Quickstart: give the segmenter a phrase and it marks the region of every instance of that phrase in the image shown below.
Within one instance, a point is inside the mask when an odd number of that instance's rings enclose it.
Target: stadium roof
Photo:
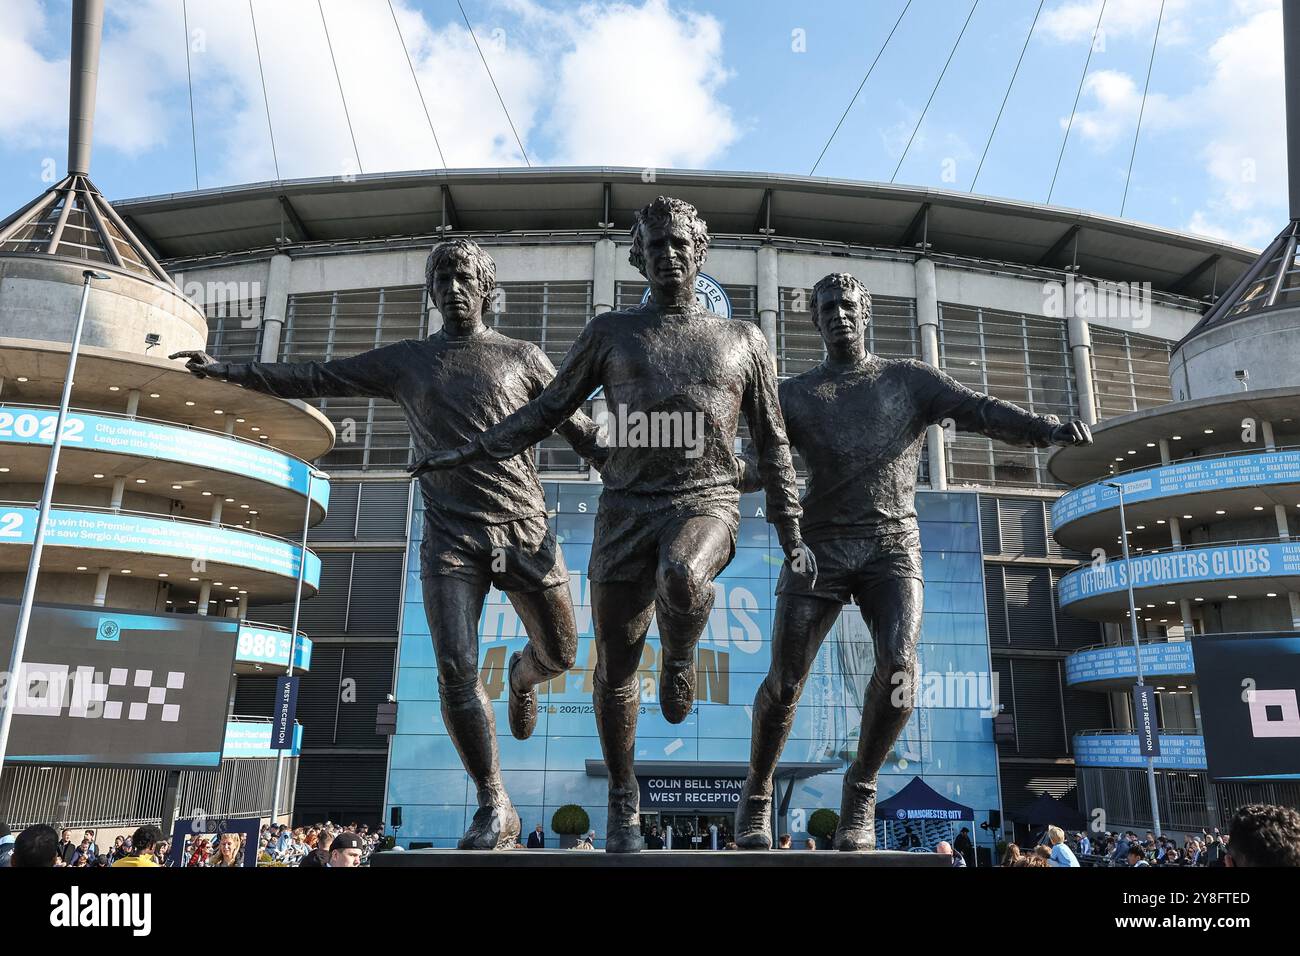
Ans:
[[[913,251],[926,241],[934,253],[1057,269],[1076,266],[1081,274],[1116,281],[1150,281],[1155,291],[1201,298],[1226,291],[1256,258],[1257,252],[1227,243],[1088,212],[940,190],[815,177],[753,173],[592,167],[548,167],[404,172],[269,182],[123,200],[114,205],[162,259],[187,259],[272,248],[283,243],[316,243],[434,235],[446,229],[475,233],[626,231],[635,210],[661,193],[678,196],[696,204],[716,235],[771,236]]]

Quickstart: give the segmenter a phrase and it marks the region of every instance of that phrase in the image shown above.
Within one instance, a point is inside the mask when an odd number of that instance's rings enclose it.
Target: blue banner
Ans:
[[[287,676],[280,676],[277,681],[272,728],[271,750],[279,750],[292,749],[295,743],[294,734],[299,677]]]
[[[1300,576],[1300,542],[1291,541],[1192,548],[1133,557],[1128,560],[1110,559],[1099,566],[1087,565],[1064,575],[1058,586],[1059,603],[1063,608],[1073,603],[1101,595],[1125,591],[1130,579],[1136,589],[1169,585],[1233,579]]]
[[[1073,739],[1075,764],[1082,767],[1124,767],[1138,768],[1146,766],[1146,758],[1140,751],[1137,735],[1121,733],[1076,735]],[[1206,770],[1205,744],[1202,736],[1187,734],[1161,734],[1160,739],[1160,755],[1154,758],[1156,768],[1178,770]]]
[[[1154,687],[1144,684],[1134,684],[1132,691],[1139,753],[1144,757],[1155,757],[1160,755],[1160,743],[1158,731],[1158,720],[1156,714],[1156,696]]]
[[[281,668],[288,667],[290,659],[290,636],[288,632],[248,623],[241,623],[236,661],[242,663],[265,664]],[[300,633],[293,642],[293,666],[295,670],[310,670],[312,641]]]
[[[261,757],[276,757],[278,752],[271,747],[269,728],[273,725],[264,719],[259,721],[232,719],[226,722],[225,728],[224,749],[222,755],[225,759]],[[300,754],[302,741],[302,724],[295,724],[293,744],[292,749],[286,749],[286,756],[296,756]]]
[[[1126,505],[1183,495],[1229,489],[1300,483],[1300,450],[1250,453],[1219,458],[1186,461],[1136,471],[1111,479],[1123,487]],[[1099,482],[1078,488],[1063,495],[1052,506],[1052,531],[1083,517],[1118,507],[1119,491]]]
[[[1087,649],[1073,653],[1065,661],[1066,682],[1070,685],[1095,681],[1136,677],[1136,669],[1133,649],[1130,643],[1111,647]],[[1147,675],[1190,675],[1195,671],[1190,641],[1145,642],[1141,647],[1142,671]]]
[[[106,511],[83,511],[57,508],[50,511],[44,544],[48,547],[85,548],[203,560],[256,570],[296,579],[300,552],[298,545],[271,536],[193,522]],[[29,544],[33,541],[38,508],[21,506],[13,508],[0,508],[0,544]],[[308,550],[304,581],[313,588],[319,587],[320,558]]]
[[[65,421],[63,437],[64,447],[90,449],[110,453],[182,463],[240,475],[303,494],[307,491],[311,466],[302,460],[267,447],[234,437],[207,431],[106,414],[70,411]],[[58,415],[55,410],[32,407],[0,405],[0,443],[51,445]],[[329,496],[328,480],[311,480],[311,497],[323,508],[327,507]]]

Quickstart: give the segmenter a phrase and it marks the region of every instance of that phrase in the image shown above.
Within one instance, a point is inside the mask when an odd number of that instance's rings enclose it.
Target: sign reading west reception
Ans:
[[[1291,634],[1267,635],[1201,635],[1193,638],[1200,703],[1209,773],[1213,780],[1300,779],[1300,638]]]
[[[641,796],[641,807],[645,809],[697,811],[703,813],[731,813],[738,805],[744,780],[740,777],[690,777],[659,775],[638,778]]]
[[[216,767],[220,765],[238,626],[234,619],[188,615],[151,615],[116,609],[37,605],[34,609],[16,692],[8,759],[39,764],[77,764],[163,768]],[[9,659],[19,610],[15,602],[0,601],[0,659]]]
[[[1140,754],[1145,757],[1156,757],[1160,755],[1160,739],[1157,726],[1155,689],[1151,685],[1135,684],[1132,689],[1136,718],[1137,736]]]

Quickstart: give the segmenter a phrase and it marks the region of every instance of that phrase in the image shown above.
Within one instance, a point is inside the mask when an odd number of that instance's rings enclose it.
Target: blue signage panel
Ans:
[[[104,414],[70,411],[65,421],[63,442],[66,448],[84,448],[111,453],[176,462],[237,474],[303,494],[307,491],[311,466],[301,460],[273,449],[234,437],[206,431]],[[4,405],[0,409],[0,443],[51,445],[58,415],[52,409]],[[311,497],[325,509],[329,496],[329,481],[315,478],[311,483]]]
[[[271,747],[269,728],[272,724],[264,720],[256,721],[234,719],[225,723],[224,758],[276,757],[278,752]],[[302,724],[295,724],[294,736],[292,749],[287,749],[286,756],[295,756],[300,754],[302,741]]]
[[[1135,684],[1132,690],[1139,753],[1144,757],[1155,757],[1160,755],[1160,743],[1156,710],[1157,706],[1155,690],[1151,685]]]
[[[667,775],[638,777],[642,809],[693,810],[709,814],[732,813],[739,804],[740,796],[744,781],[743,777],[698,777]]]
[[[134,514],[103,511],[81,511],[59,508],[51,510],[46,527],[45,546],[86,548],[197,559],[257,570],[296,579],[300,548],[292,543],[266,535],[187,521],[177,521]],[[21,506],[0,509],[0,544],[32,544],[38,512],[36,508]],[[319,586],[320,558],[309,550],[304,578],[311,587]]]
[[[299,677],[286,675],[278,678],[275,696],[271,738],[271,749],[279,751],[293,748],[295,742],[294,737],[295,722]]]
[[[1146,758],[1140,751],[1139,742],[1136,734],[1115,733],[1078,735],[1073,738],[1075,765],[1087,767],[1146,767]],[[1189,734],[1161,734],[1160,739],[1160,755],[1154,758],[1155,766],[1162,769],[1183,770],[1205,770],[1206,766],[1204,738]]]
[[[1057,585],[1061,607],[1096,596],[1125,591],[1130,579],[1136,589],[1197,582],[1300,575],[1300,542],[1275,542],[1194,548],[1105,561],[1100,567],[1089,564],[1065,575]]]
[[[236,661],[242,663],[266,664],[272,667],[287,668],[290,660],[290,636],[288,632],[249,623],[240,623],[239,640]],[[299,634],[293,644],[293,666],[295,670],[310,670],[312,643],[305,635]]]
[[[1073,653],[1065,661],[1066,682],[1070,685],[1081,683],[1134,677],[1137,673],[1133,649],[1130,643],[1111,647],[1089,649]],[[1141,645],[1141,662],[1144,675],[1191,675],[1194,671],[1192,644],[1188,641],[1147,642]]]
[[[1176,496],[1230,489],[1300,483],[1300,450],[1271,451],[1187,461],[1135,471],[1110,479],[1123,486],[1125,503],[1129,505]],[[1082,517],[1118,507],[1119,492],[1100,482],[1080,487],[1063,495],[1052,506],[1052,531]]]

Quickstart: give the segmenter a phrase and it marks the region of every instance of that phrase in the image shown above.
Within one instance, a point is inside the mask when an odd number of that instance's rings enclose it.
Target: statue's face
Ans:
[[[467,256],[449,256],[440,263],[434,272],[431,292],[438,310],[447,322],[465,321],[480,316],[484,302],[484,292],[473,260]]]
[[[698,271],[695,242],[688,224],[673,219],[666,223],[657,222],[642,224],[642,245],[645,262],[646,277],[654,287],[670,293],[686,289],[693,290]]]
[[[814,318],[819,331],[828,349],[841,348],[863,339],[867,322],[867,314],[860,297],[855,290],[832,287],[818,296]]]

